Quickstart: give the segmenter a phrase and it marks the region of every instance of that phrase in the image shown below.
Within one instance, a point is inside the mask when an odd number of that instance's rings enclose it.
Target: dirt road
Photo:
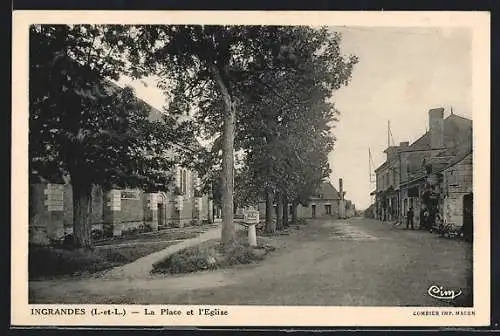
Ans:
[[[445,306],[451,303],[432,298],[427,292],[431,285],[441,285],[447,288],[460,288],[463,292],[454,305],[466,305],[470,299],[471,282],[468,276],[471,263],[471,246],[466,242],[441,238],[427,232],[406,230],[373,220],[357,218],[348,220],[316,220],[298,229],[292,229],[290,235],[273,237],[272,242],[278,248],[260,264],[244,265],[229,269],[174,276],[155,276],[130,278],[35,281],[30,282],[30,303],[36,303],[197,304],[256,305],[412,306]]]

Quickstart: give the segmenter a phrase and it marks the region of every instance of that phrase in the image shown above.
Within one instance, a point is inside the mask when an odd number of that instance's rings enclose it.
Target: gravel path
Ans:
[[[149,277],[154,264],[168,256],[185,248],[197,245],[203,242],[220,237],[221,231],[221,227],[217,227],[208,230],[205,232],[194,238],[183,240],[162,250],[138,259],[131,263],[122,266],[116,267],[102,274],[101,278],[105,280],[110,279],[129,279],[145,278]]]

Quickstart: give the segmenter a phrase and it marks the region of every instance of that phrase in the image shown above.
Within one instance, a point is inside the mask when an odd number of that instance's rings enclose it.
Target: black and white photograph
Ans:
[[[477,102],[478,85],[489,85],[477,79],[477,33],[470,24],[430,24],[422,19],[420,25],[388,24],[367,24],[345,24],[319,17],[292,24],[269,20],[269,24],[240,22],[228,12],[220,23],[166,20],[120,21],[72,20],[34,21],[24,26],[26,69],[18,74],[26,89],[24,110],[16,111],[27,124],[18,153],[27,157],[16,173],[25,182],[25,226],[13,223],[23,240],[26,277],[27,307],[23,314],[32,318],[79,318],[92,325],[91,316],[138,317],[147,325],[148,317],[166,325],[179,317],[228,321],[232,308],[299,307],[401,308],[415,324],[435,324],[438,318],[453,318],[456,323],[484,315],[481,298],[489,285],[489,265],[476,266],[489,252],[489,197],[481,206],[487,172],[475,149],[490,136],[483,129],[489,110]],[[487,210],[486,221],[477,221],[479,209]]]

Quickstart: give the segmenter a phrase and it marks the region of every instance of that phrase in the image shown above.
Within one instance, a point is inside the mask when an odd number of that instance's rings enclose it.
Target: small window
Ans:
[[[121,193],[121,199],[126,199],[137,200],[140,198],[139,193],[139,191],[135,190],[122,190]]]
[[[325,211],[327,215],[331,215],[331,205],[325,205]]]
[[[186,184],[187,178],[187,174],[185,169],[182,169],[181,172],[181,192],[185,195],[187,190],[187,186]]]

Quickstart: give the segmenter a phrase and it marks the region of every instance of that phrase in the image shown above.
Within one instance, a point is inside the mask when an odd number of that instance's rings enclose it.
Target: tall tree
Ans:
[[[148,189],[156,189],[161,185],[168,183],[168,171],[172,164],[167,152],[171,140],[181,141],[189,136],[189,127],[179,126],[173,118],[167,118],[154,122],[149,120],[150,107],[136,98],[133,91],[129,88],[121,89],[106,78],[117,79],[120,72],[125,71],[125,63],[121,56],[126,50],[125,45],[133,43],[133,38],[125,26],[62,25],[35,25],[30,28],[30,76],[29,89],[31,174],[44,177],[69,176],[73,191],[74,244],[78,247],[90,248],[92,244],[90,215],[91,207],[91,188],[94,183],[107,188],[115,186],[138,186]]]
[[[199,123],[209,135],[220,134],[222,142],[223,225],[222,230],[222,244],[229,244],[234,240],[235,232],[233,220],[234,166],[235,132],[241,96],[245,91],[240,89],[255,74],[297,65],[290,53],[283,48],[290,31],[286,27],[266,26],[209,26],[193,25],[191,26],[136,26],[140,38],[131,55],[131,62],[137,65],[134,76],[138,77],[153,70],[163,78],[162,87],[174,94],[175,105],[187,107],[197,106]]]
[[[287,49],[299,65],[277,73],[268,72],[261,74],[252,86],[252,94],[246,95],[245,112],[240,121],[240,140],[249,152],[247,163],[259,182],[255,183],[266,187],[266,224],[268,232],[273,232],[277,224],[280,229],[282,213],[286,221],[288,199],[292,200],[294,217],[296,217],[296,205],[310,196],[329,173],[328,154],[333,148],[334,137],[331,131],[332,124],[336,121],[338,112],[330,101],[334,91],[348,84],[353,66],[357,61],[357,57],[344,58],[340,51],[340,35],[330,33],[325,29],[318,30],[306,27],[294,27],[289,30]],[[277,223],[272,222],[270,216],[273,194],[278,206]]]

